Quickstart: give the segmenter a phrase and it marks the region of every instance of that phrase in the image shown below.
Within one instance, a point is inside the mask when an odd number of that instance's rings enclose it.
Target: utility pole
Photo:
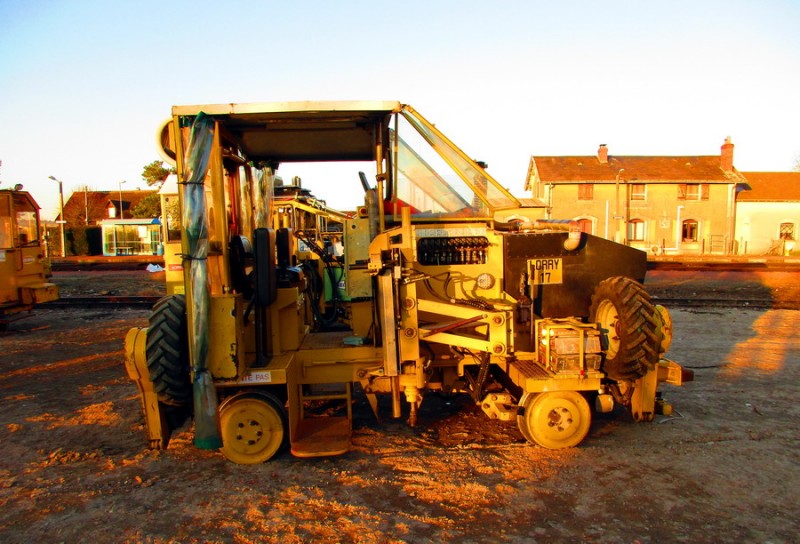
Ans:
[[[126,183],[126,181],[124,180],[119,182],[119,198],[120,216],[120,220],[124,219],[124,214],[122,198],[122,184]]]
[[[57,182],[59,187],[59,202],[60,220],[58,221],[60,228],[61,252],[61,257],[66,257],[65,234],[65,228],[63,192],[63,185],[61,181],[51,175],[49,179]]]

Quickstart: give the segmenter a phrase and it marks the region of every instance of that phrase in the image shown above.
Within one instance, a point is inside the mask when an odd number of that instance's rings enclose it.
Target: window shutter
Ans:
[[[679,184],[678,187],[678,200],[686,200],[687,184]]]
[[[709,200],[710,185],[708,184],[701,184],[701,200]]]

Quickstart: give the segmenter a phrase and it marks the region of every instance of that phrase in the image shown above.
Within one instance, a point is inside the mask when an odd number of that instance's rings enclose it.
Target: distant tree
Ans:
[[[157,192],[153,192],[140,200],[138,204],[132,209],[132,215],[136,218],[152,218],[159,217],[161,212],[160,203],[160,198]]]
[[[162,161],[157,160],[145,165],[142,174],[143,180],[150,186],[160,186],[164,181],[168,175],[175,172],[175,168],[165,168]]]

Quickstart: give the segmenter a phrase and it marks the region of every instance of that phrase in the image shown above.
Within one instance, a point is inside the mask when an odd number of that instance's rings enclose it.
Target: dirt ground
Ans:
[[[337,458],[302,460],[285,453],[260,466],[237,466],[226,461],[220,453],[195,449],[190,426],[177,433],[167,451],[147,451],[135,387],[124,375],[122,341],[129,327],[146,325],[147,310],[41,309],[13,326],[0,340],[0,542],[282,542],[712,542],[796,542],[800,527],[800,410],[796,399],[800,377],[800,317],[797,275],[793,272],[716,274],[671,272],[649,274],[649,290],[659,297],[772,298],[777,309],[719,308],[671,311],[676,331],[670,357],[695,370],[695,381],[682,388],[662,388],[677,412],[648,424],[637,424],[623,414],[595,418],[588,438],[576,449],[551,451],[525,444],[515,425],[489,420],[465,398],[428,398],[423,404],[419,425],[413,430],[400,421],[375,422],[364,399],[356,401],[352,451]],[[65,296],[93,294],[159,294],[163,277],[143,272],[64,273],[54,275]]]

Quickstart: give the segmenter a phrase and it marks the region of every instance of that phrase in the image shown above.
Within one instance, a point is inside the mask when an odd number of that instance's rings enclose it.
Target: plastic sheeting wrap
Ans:
[[[275,174],[273,168],[263,164],[256,172],[256,183],[254,188],[255,222],[256,228],[268,228],[272,226],[271,224],[273,201],[273,191]]]
[[[214,121],[201,112],[193,122],[185,157],[182,183],[184,184],[182,221],[187,243],[185,259],[188,263],[192,313],[191,355],[194,375],[193,392],[195,427],[195,446],[204,449],[219,449],[222,445],[218,416],[218,403],[213,381],[207,366],[209,292],[207,264],[208,246],[208,234],[204,182],[209,163],[214,136]]]

